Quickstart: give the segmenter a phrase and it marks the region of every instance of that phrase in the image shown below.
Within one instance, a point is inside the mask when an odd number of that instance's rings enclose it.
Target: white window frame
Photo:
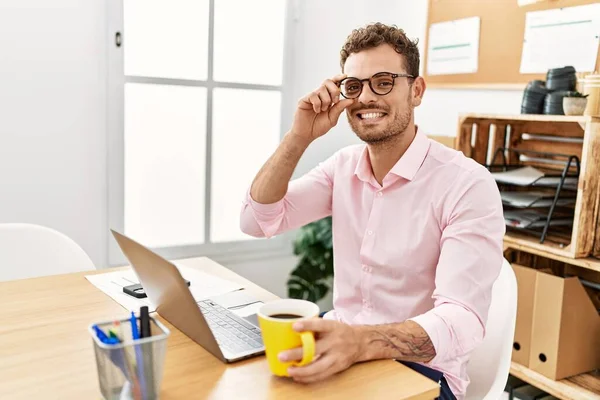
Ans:
[[[219,262],[231,262],[291,255],[290,243],[292,239],[290,233],[267,239],[214,243],[210,242],[210,228],[212,133],[213,88],[230,88],[280,91],[282,97],[280,138],[291,126],[295,103],[291,97],[292,86],[289,79],[293,76],[292,44],[295,37],[295,23],[298,5],[297,0],[286,0],[283,77],[281,86],[219,82],[213,80],[215,0],[209,0],[208,55],[208,75],[205,81],[159,78],[129,77],[124,75],[124,47],[127,42],[124,21],[123,0],[107,1],[107,34],[109,42],[107,58],[108,82],[107,91],[108,205],[108,260],[109,266],[129,264],[111,234],[110,229],[123,233],[124,229],[124,95],[125,83],[154,83],[203,87],[207,88],[206,172],[205,209],[205,243],[201,244],[150,248],[167,259],[176,259],[200,256],[207,256]],[[116,36],[118,32],[121,37],[121,46],[116,45]]]

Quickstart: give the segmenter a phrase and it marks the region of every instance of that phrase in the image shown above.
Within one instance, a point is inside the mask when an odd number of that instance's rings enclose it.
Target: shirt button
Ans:
[[[372,235],[373,233],[373,231],[372,230],[368,230],[367,233],[368,235]]]
[[[378,193],[377,191],[377,196],[380,197],[384,194],[380,191]]]

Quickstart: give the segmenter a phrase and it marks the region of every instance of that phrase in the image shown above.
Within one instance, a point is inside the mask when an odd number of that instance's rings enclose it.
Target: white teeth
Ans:
[[[365,114],[361,114],[362,119],[367,119],[383,117],[384,115],[384,113],[367,113]]]

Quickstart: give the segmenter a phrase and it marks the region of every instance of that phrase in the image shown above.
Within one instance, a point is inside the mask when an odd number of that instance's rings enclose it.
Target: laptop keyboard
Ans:
[[[260,333],[260,329],[249,323],[240,317],[223,307],[210,300],[205,300],[197,302],[220,347],[225,349],[232,353],[239,353],[257,349],[261,349],[264,345]]]

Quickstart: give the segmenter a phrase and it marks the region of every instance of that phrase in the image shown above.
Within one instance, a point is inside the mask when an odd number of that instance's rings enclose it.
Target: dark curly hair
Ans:
[[[420,54],[417,46],[418,40],[411,41],[406,35],[403,30],[393,25],[389,26],[382,23],[375,23],[361,28],[355,29],[347,38],[340,52],[340,65],[343,71],[346,60],[351,54],[376,47],[382,44],[388,44],[392,46],[397,53],[404,56],[406,72],[416,77],[419,76]]]

